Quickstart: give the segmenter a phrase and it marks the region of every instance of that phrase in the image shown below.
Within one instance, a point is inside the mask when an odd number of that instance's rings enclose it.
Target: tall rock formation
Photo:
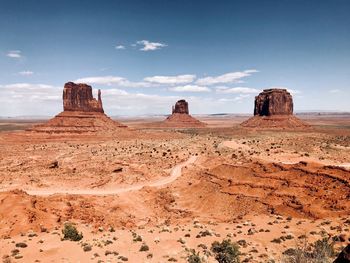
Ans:
[[[264,116],[281,115],[293,115],[293,100],[291,94],[285,89],[265,89],[259,95],[255,97],[254,115]]]
[[[28,131],[50,133],[77,133],[81,134],[101,132],[106,133],[120,132],[120,128],[125,128],[126,126],[109,118],[104,112],[102,104],[101,91],[98,89],[98,99],[93,98],[92,91],[92,87],[86,84],[76,84],[72,82],[69,82],[64,85],[63,94],[63,112],[60,113],[46,123],[34,126]]]
[[[250,128],[265,129],[283,129],[306,128],[310,126],[293,115],[293,99],[291,94],[285,89],[265,89],[259,95],[255,97],[254,110],[254,116],[241,124],[241,126]]]
[[[102,91],[98,90],[98,100],[94,99],[92,93],[92,87],[86,84],[76,84],[72,82],[69,82],[64,85],[63,96],[63,105],[64,111],[74,111],[95,112],[99,112],[104,113],[101,97],[101,92]]]
[[[187,102],[183,99],[181,100],[180,100],[176,102],[175,106],[172,107],[172,114],[176,113],[185,114],[189,114],[188,103],[189,102]]]
[[[192,127],[202,127],[206,126],[206,124],[196,119],[189,114],[189,110],[188,103],[186,100],[182,99],[182,100],[177,101],[173,107],[172,108],[172,114],[166,118],[163,122],[162,126],[171,127],[177,127],[181,128]]]

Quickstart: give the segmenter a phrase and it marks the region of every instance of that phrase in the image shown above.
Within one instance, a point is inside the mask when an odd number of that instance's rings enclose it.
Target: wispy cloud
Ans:
[[[54,115],[62,110],[62,87],[58,87],[51,85],[43,84],[21,83],[13,83],[15,84],[0,85],[0,111],[2,116],[9,116],[32,115]]]
[[[22,71],[17,74],[24,76],[29,76],[34,74],[34,72],[30,71]]]
[[[11,50],[13,51],[8,51],[7,56],[11,58],[21,58],[21,51],[19,50]]]
[[[267,88],[270,89],[286,89],[289,93],[293,95],[299,94],[303,93],[299,90],[292,89],[282,86],[274,86],[272,87]]]
[[[187,85],[183,86],[178,86],[170,88],[168,89],[175,92],[210,92],[211,90],[207,87],[195,85]]]
[[[335,93],[339,93],[342,91],[338,89],[332,89],[330,90],[329,91],[329,92],[334,94]]]
[[[242,79],[242,78],[247,77],[254,73],[258,72],[258,71],[254,69],[250,69],[250,70],[241,71],[237,72],[232,72],[221,75],[215,77],[211,77],[211,76],[198,79],[196,82],[196,84],[201,85],[211,85],[227,83],[236,83]]]
[[[62,93],[63,87],[59,87],[45,84],[19,83],[0,85],[0,111],[2,116],[37,115],[55,115],[62,110]],[[123,89],[113,88],[102,89],[102,98],[105,110],[108,115],[133,115],[156,114],[162,114],[171,113],[171,107],[175,102],[183,97],[183,95],[179,96],[172,95],[152,94],[145,93],[129,92]],[[225,112],[225,109],[234,107],[230,101],[220,101],[216,98],[190,95],[192,96],[186,96],[186,100],[189,101],[191,113],[206,113]],[[94,95],[98,90],[93,89]]]
[[[228,102],[241,102],[246,98],[248,98],[252,95],[248,94],[239,94],[239,95],[233,98],[221,98],[217,101],[225,103]]]
[[[141,87],[149,87],[151,83],[141,82],[134,82],[130,81],[125,78],[117,76],[99,76],[95,77],[92,77],[80,78],[74,81],[79,83],[98,84],[105,85],[109,86],[114,85],[121,87],[132,87],[136,88]]]
[[[196,77],[196,75],[195,75],[185,74],[187,75],[168,76],[156,76],[148,77],[144,78],[144,81],[161,84],[185,84],[193,82]]]
[[[155,42],[151,42],[147,40],[141,40],[136,42],[137,45],[141,45],[142,47],[138,50],[145,51],[152,51],[160,49],[167,46],[166,44],[162,43]]]
[[[44,91],[48,89],[54,88],[54,86],[45,84],[40,84],[22,83],[13,83],[15,84],[0,85],[1,88],[15,90],[21,90],[19,89],[27,90],[40,91]]]
[[[225,87],[217,87],[216,89],[217,93],[228,94],[255,94],[259,92],[261,92],[257,89],[244,87],[235,87],[231,88]]]
[[[117,45],[116,44],[115,49],[120,50],[126,49],[125,48],[125,46],[123,45]]]

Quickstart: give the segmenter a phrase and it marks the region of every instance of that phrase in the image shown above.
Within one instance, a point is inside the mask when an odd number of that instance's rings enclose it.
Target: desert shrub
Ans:
[[[84,244],[83,247],[83,251],[86,252],[91,251],[92,250],[92,246],[88,244]]]
[[[132,234],[133,238],[133,242],[141,242],[142,241],[142,237],[139,235],[137,235],[134,231]]]
[[[237,244],[231,242],[231,240],[227,239],[228,240],[223,240],[221,243],[217,241],[213,242],[212,245],[211,250],[215,255],[215,259],[220,263],[239,263],[239,254],[240,256],[239,248]]]
[[[20,243],[16,243],[15,247],[16,245],[16,247],[25,248],[27,247],[27,244],[23,242],[18,242]]]
[[[193,249],[192,248],[189,252],[188,256],[187,257],[187,262],[190,263],[201,263],[203,262],[199,254],[199,252],[197,252]]]
[[[123,261],[128,261],[128,258],[124,256],[120,256],[117,258]]]
[[[145,244],[141,244],[143,245],[141,246],[139,251],[149,251],[149,246]]]
[[[79,233],[75,226],[70,223],[65,223],[62,232],[63,236],[64,235],[63,239],[65,240],[78,241],[82,239],[83,237],[82,233]]]
[[[297,244],[295,248],[290,248],[283,252],[284,256],[283,263],[328,263],[332,262],[332,258],[334,258],[335,254],[334,247],[334,243],[328,238],[324,238],[313,243],[308,243],[306,239],[303,240]]]

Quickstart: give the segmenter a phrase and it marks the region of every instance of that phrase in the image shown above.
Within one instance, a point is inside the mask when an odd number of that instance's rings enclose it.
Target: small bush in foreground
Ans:
[[[139,250],[140,251],[149,251],[149,246],[145,244],[142,244],[142,245]]]
[[[282,263],[328,263],[332,262],[335,255],[334,247],[334,243],[328,238],[324,238],[316,241],[312,244],[308,243],[306,239],[301,242],[294,248],[290,248],[283,252],[285,256]]]
[[[193,249],[192,248],[189,252],[189,255],[187,257],[187,262],[190,263],[201,263],[203,262],[200,256],[199,257],[199,252],[197,252]]]
[[[70,223],[65,223],[62,232],[63,236],[64,235],[63,239],[65,240],[78,241],[82,239],[83,237],[82,233],[79,233],[76,228],[75,226]]]
[[[211,251],[215,254],[215,259],[220,263],[239,263],[239,254],[240,256],[239,248],[237,244],[231,242],[231,240],[227,239],[228,240],[223,240],[221,243],[217,241],[213,242],[211,247]]]

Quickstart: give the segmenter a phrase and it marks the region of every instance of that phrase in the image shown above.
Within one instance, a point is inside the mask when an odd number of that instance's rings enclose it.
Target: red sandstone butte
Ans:
[[[259,95],[255,97],[254,115],[264,116],[281,115],[293,115],[293,100],[291,94],[285,89],[265,89]]]
[[[64,85],[63,94],[63,111],[47,122],[43,124],[37,125],[27,131],[40,132],[53,134],[58,133],[78,133],[80,134],[102,132],[106,133],[110,132],[114,132],[120,128],[125,128],[126,126],[109,118],[104,112],[102,104],[101,91],[98,89],[98,99],[93,98],[92,87],[86,84],[76,84],[72,82],[69,82]]]
[[[206,126],[206,124],[198,120],[190,115],[189,112],[188,102],[182,99],[182,100],[177,101],[175,105],[172,108],[172,114],[165,119],[163,123],[163,126],[172,127],[178,127],[182,128],[191,127],[202,127]]]
[[[184,100],[180,100],[176,102],[175,106],[172,107],[172,114],[176,113],[185,114],[189,114],[188,104],[189,103]]]
[[[99,112],[104,113],[101,97],[101,92],[102,91],[98,90],[98,100],[94,99],[92,93],[92,87],[86,84],[76,84],[72,82],[69,82],[64,85],[63,96],[63,105],[64,111],[74,111],[95,112]]]
[[[285,89],[265,89],[259,95],[255,97],[254,110],[254,116],[241,124],[241,126],[249,128],[274,129],[288,129],[303,128],[307,128],[310,126],[293,115],[293,99],[291,94]]]

